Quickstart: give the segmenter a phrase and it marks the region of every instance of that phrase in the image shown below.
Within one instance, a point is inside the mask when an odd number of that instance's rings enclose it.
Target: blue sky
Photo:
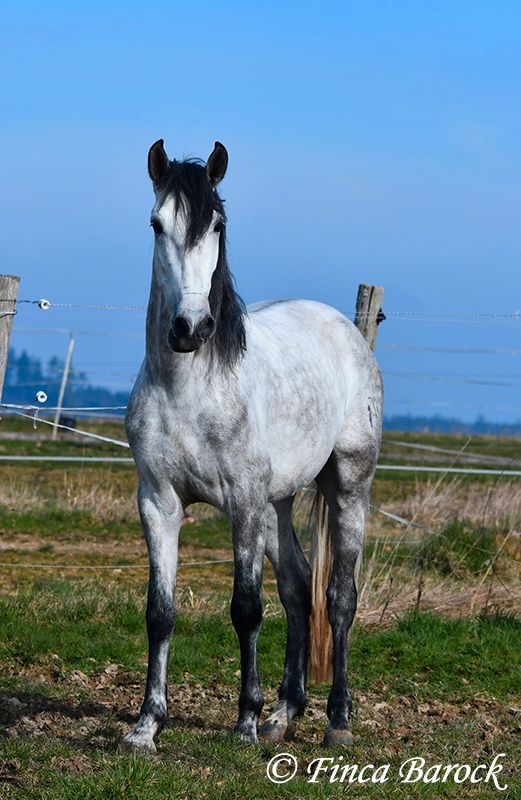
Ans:
[[[146,153],[152,141],[163,136],[170,156],[208,155],[216,138],[224,142],[230,153],[230,169],[221,190],[228,206],[230,260],[240,291],[248,302],[271,297],[310,297],[351,311],[359,281],[385,286],[385,308],[391,311],[444,312],[509,312],[521,309],[521,73],[521,4],[504,0],[405,2],[213,2],[169,3],[31,2],[0,2],[1,186],[0,225],[3,271],[22,275],[21,297],[47,297],[57,302],[146,304],[153,240],[147,224],[152,196],[146,169]],[[397,349],[391,345],[470,350],[521,350],[521,323],[443,324],[389,319],[378,332],[379,358],[386,374],[387,413],[442,413],[472,419],[479,413],[498,420],[520,419],[521,356],[497,353],[446,353]],[[66,336],[17,332],[22,327],[72,328],[87,332],[142,332],[144,319],[139,313],[43,312],[25,306],[17,317],[12,344],[43,356],[66,351]],[[121,372],[98,380],[127,384],[143,355],[141,338],[79,336],[75,361],[96,373]]]

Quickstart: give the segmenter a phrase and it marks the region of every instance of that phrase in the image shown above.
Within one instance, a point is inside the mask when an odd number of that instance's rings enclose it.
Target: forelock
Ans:
[[[224,209],[223,202],[216,191],[212,189],[208,181],[204,164],[199,160],[191,159],[183,161],[171,161],[169,169],[157,187],[160,208],[171,195],[174,199],[176,213],[182,210],[186,221],[186,247],[192,247],[200,240],[211,224],[214,211],[218,211],[224,217]]]

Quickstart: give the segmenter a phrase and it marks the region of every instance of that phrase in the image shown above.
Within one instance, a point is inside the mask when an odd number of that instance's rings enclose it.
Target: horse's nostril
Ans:
[[[192,326],[189,320],[182,316],[178,316],[173,320],[172,327],[172,332],[174,336],[181,339],[191,335],[192,331]]]
[[[197,327],[195,333],[199,338],[206,341],[215,331],[215,322],[214,318],[209,314]]]

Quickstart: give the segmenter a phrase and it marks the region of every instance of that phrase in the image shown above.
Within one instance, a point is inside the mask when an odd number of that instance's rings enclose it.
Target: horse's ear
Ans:
[[[148,155],[148,171],[151,179],[155,184],[162,178],[168,169],[169,165],[169,160],[163,146],[164,142],[164,139],[160,139],[151,146]]]
[[[209,183],[213,189],[222,179],[223,179],[227,169],[228,163],[228,154],[226,149],[223,144],[217,141],[213,151],[209,157],[206,166],[206,171]]]

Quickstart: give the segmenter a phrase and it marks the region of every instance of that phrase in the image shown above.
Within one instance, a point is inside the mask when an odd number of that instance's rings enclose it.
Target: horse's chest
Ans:
[[[234,481],[238,455],[244,456],[248,441],[245,429],[245,419],[241,413],[217,415],[194,403],[193,408],[169,408],[166,414],[165,409],[155,408],[155,413],[149,415],[146,429],[141,427],[138,446],[148,470],[152,469],[155,479],[168,480],[183,499],[187,502],[202,500],[221,508],[226,502],[226,487]]]

